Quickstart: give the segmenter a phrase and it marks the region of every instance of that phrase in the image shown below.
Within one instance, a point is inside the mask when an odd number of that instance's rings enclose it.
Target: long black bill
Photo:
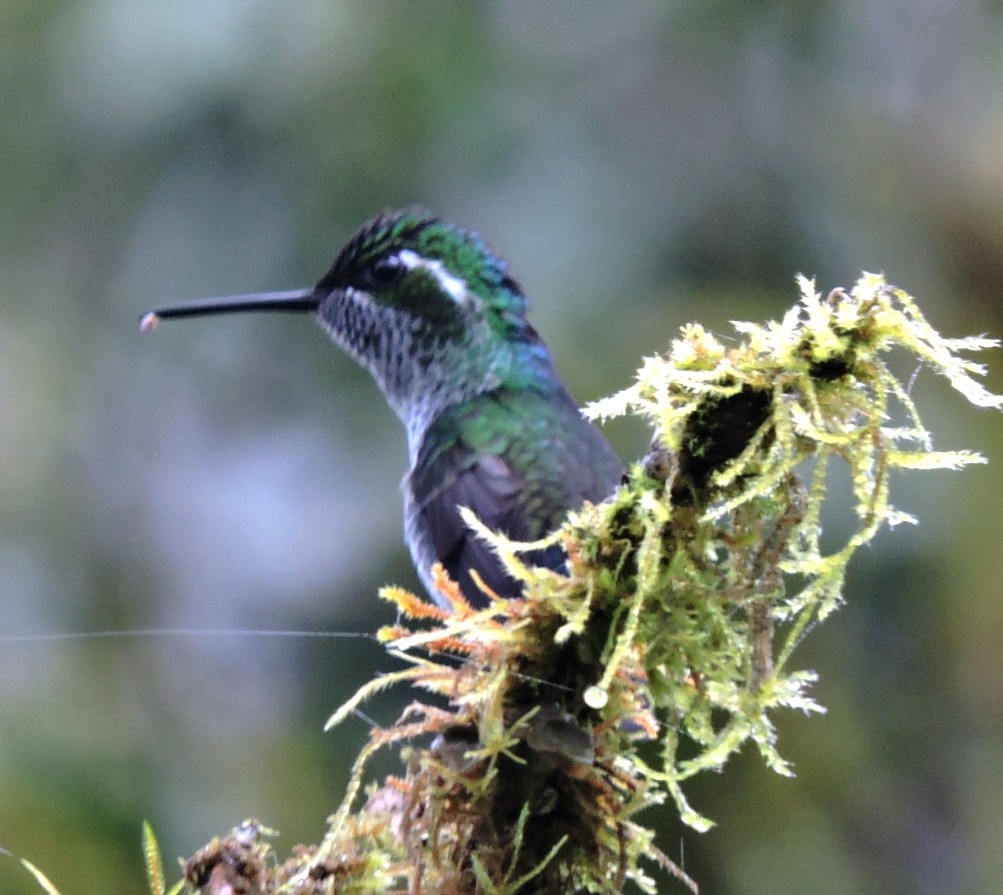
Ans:
[[[141,332],[151,332],[162,319],[251,312],[314,313],[323,299],[323,294],[311,289],[240,295],[191,301],[153,310],[146,313],[140,319]]]

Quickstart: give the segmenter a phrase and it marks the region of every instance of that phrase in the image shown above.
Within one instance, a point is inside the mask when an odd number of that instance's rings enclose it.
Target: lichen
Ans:
[[[792,773],[778,751],[773,716],[778,709],[822,712],[810,693],[814,672],[790,667],[796,646],[843,601],[846,566],[855,552],[883,527],[913,520],[890,503],[889,473],[895,469],[958,468],[984,459],[969,451],[935,451],[906,386],[889,370],[888,355],[899,349],[911,354],[977,406],[1000,408],[1003,401],[976,381],[985,369],[958,354],[996,345],[987,338],[945,339],[929,326],[911,298],[876,275],[864,275],[852,289],[820,294],[802,278],[800,301],[778,323],[736,323],[737,340],[724,342],[697,325],[685,327],[666,355],[645,360],[633,386],[588,408],[592,416],[640,415],[655,430],[651,449],[608,501],[575,511],[551,538],[530,545],[513,543],[466,516],[524,586],[523,599],[504,601],[488,592],[489,606],[477,612],[439,569],[437,582],[450,610],[393,587],[382,591],[400,610],[400,623],[380,633],[389,650],[408,666],[368,684],[330,719],[335,725],[378,689],[406,682],[433,695],[413,702],[394,726],[374,730],[355,766],[348,792],[323,842],[270,869],[268,892],[556,893],[620,892],[627,879],[652,892],[651,861],[696,888],[659,850],[637,814],[672,798],[684,822],[704,831],[712,822],[688,804],[681,785],[700,771],[718,769],[750,739],[773,771]],[[833,462],[848,468],[855,524],[842,543],[822,545],[820,521]],[[405,773],[370,788],[359,806],[367,759],[374,750],[405,742]],[[567,575],[525,564],[521,553],[559,542],[567,553]]]

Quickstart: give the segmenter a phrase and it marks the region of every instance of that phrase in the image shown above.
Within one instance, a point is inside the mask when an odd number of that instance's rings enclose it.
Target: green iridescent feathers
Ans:
[[[443,272],[453,277],[484,304],[500,336],[518,337],[529,332],[525,320],[527,301],[520,287],[506,272],[506,263],[491,251],[479,234],[453,225],[421,209],[382,213],[363,226],[339,254],[329,271],[316,287],[321,291],[359,282],[376,260],[408,250],[420,258],[441,263]],[[412,295],[417,299],[428,297],[428,279],[416,283]],[[376,297],[385,292],[392,301],[402,297],[388,290],[380,290],[379,283],[374,283]]]

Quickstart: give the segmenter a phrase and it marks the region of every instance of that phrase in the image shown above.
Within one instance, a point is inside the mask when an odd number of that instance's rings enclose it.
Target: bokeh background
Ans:
[[[38,636],[139,629],[370,631],[393,615],[374,595],[385,581],[418,586],[401,541],[398,482],[406,461],[401,428],[372,384],[306,318],[234,318],[174,324],[144,338],[135,323],[148,306],[200,296],[311,285],[358,223],[385,207],[419,202],[484,233],[534,299],[534,317],[578,398],[595,399],[626,385],[640,357],[664,347],[682,322],[778,317],[795,297],[794,273],[816,274],[825,290],[876,269],[916,296],[934,324],[949,334],[1003,333],[1003,10],[998,3],[871,0],[864,2],[338,2],[334,0],[5,0],[0,6],[0,846],[37,863],[66,894],[143,892],[140,820],[152,820],[169,863],[251,815],[280,830],[278,852],[317,839],[342,793],[349,761],[367,734],[363,720],[323,735],[328,713],[390,660],[370,641],[216,634],[50,640]],[[981,449],[990,466],[900,478],[896,503],[922,517],[922,526],[883,533],[854,563],[847,606],[801,648],[799,662],[820,672],[825,717],[780,716],[781,751],[797,765],[796,780],[776,778],[750,753],[688,790],[695,805],[720,823],[706,836],[679,827],[666,807],[660,844],[712,893],[1003,893],[1003,550],[999,549],[1003,418],[968,407],[933,375],[920,371],[912,391],[943,447]],[[13,859],[0,857],[0,892],[16,895],[40,891]],[[645,432],[615,424],[608,433],[626,459],[644,450]],[[403,692],[369,708],[388,721],[409,695]],[[1003,355],[994,355],[988,384],[1003,389]]]

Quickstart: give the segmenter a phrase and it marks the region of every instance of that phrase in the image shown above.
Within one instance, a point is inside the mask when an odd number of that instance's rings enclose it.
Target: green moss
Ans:
[[[386,589],[407,623],[381,632],[389,650],[411,663],[406,670],[370,683],[330,720],[335,724],[373,692],[400,682],[441,696],[440,703],[414,702],[394,727],[376,730],[355,766],[352,785],[323,842],[278,865],[273,856],[253,864],[259,891],[488,893],[619,892],[628,879],[653,892],[643,866],[652,861],[692,885],[658,848],[637,813],[671,798],[684,821],[702,831],[712,823],[687,803],[681,784],[701,771],[718,769],[750,739],[769,767],[784,775],[792,770],[778,752],[773,716],[778,709],[822,712],[810,693],[815,673],[791,667],[793,652],[808,630],[842,603],[846,564],[881,527],[911,520],[890,502],[889,471],[955,468],[984,460],[970,451],[936,452],[910,396],[885,363],[890,351],[904,350],[947,379],[964,397],[982,407],[1002,405],[973,378],[985,371],[958,354],[996,345],[986,338],[944,339],[928,325],[909,296],[867,274],[852,289],[821,296],[803,279],[801,300],[778,323],[735,325],[740,339],[725,343],[696,325],[686,327],[665,356],[646,359],[632,387],[589,408],[594,417],[637,414],[655,430],[652,447],[608,502],[583,507],[545,542],[514,544],[466,517],[525,585],[525,598],[474,611],[451,582],[439,576],[452,610],[446,612],[403,590]],[[823,553],[819,526],[830,462],[848,466],[856,525],[843,544]],[[404,775],[372,787],[359,808],[367,758],[375,749],[431,736],[431,746],[408,748]],[[520,553],[559,541],[568,553],[568,576],[523,564]],[[199,861],[200,880],[213,868]]]

